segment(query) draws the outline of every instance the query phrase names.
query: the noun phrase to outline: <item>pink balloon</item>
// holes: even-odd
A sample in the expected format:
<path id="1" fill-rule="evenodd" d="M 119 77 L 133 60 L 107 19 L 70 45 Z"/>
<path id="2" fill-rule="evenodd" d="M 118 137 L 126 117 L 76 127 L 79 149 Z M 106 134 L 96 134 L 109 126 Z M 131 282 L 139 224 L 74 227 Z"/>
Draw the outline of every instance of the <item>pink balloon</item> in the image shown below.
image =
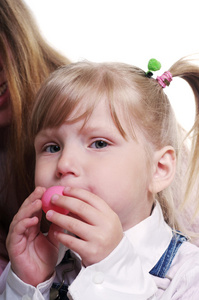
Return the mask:
<path id="1" fill-rule="evenodd" d="M 48 210 L 53 210 L 59 213 L 63 214 L 67 214 L 70 212 L 64 208 L 60 207 L 57 206 L 51 203 L 51 200 L 52 196 L 56 194 L 63 195 L 63 191 L 65 187 L 63 186 L 53 186 L 49 188 L 44 192 L 44 193 L 41 200 L 42 200 L 42 208 L 45 213 L 47 213 Z"/>

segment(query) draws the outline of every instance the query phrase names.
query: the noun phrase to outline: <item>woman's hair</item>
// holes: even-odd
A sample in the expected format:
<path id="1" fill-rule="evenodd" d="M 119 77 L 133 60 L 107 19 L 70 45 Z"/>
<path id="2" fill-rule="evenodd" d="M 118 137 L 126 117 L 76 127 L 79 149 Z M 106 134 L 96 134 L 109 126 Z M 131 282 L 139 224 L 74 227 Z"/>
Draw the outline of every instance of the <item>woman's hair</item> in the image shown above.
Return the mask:
<path id="1" fill-rule="evenodd" d="M 18 202 L 18 207 L 25 199 L 33 189 L 34 185 L 34 154 L 33 149 L 30 144 L 27 127 L 30 120 L 30 115 L 35 97 L 35 95 L 41 84 L 48 75 L 57 68 L 61 66 L 69 63 L 69 60 L 56 51 L 42 38 L 35 22 L 29 10 L 22 0 L 0 0 L 0 56 L 5 74 L 10 95 L 12 110 L 12 118 L 10 126 L 5 129 L 1 129 L 0 133 L 2 137 L 3 144 L 1 145 L 6 153 L 4 164 L 5 174 L 5 180 L 1 182 L 0 193 L 5 195 L 4 199 L 1 198 L 0 207 L 0 216 L 2 227 L 7 230 L 10 222 L 13 216 L 13 213 L 9 215 L 9 210 L 12 205 L 11 201 L 16 201 L 11 199 L 8 195 L 11 183 L 16 187 L 14 192 L 17 196 Z"/>
<path id="2" fill-rule="evenodd" d="M 147 143 L 145 146 L 150 168 L 150 154 L 154 151 L 168 145 L 172 146 L 175 150 L 177 158 L 179 158 L 179 150 L 182 142 L 181 135 L 181 129 L 177 122 L 171 105 L 163 89 L 155 78 L 148 78 L 143 70 L 136 67 L 120 63 L 93 63 L 84 61 L 66 66 L 54 72 L 45 82 L 37 94 L 36 101 L 33 111 L 31 122 L 31 134 L 33 138 L 43 129 L 59 126 L 68 119 L 69 122 L 74 122 L 80 119 L 87 121 L 93 110 L 102 97 L 106 99 L 114 122 L 123 137 L 127 137 L 125 131 L 117 113 L 117 106 L 122 112 L 135 140 L 137 129 L 143 134 Z M 165 220 L 172 228 L 181 229 L 176 216 L 173 200 L 173 193 L 177 192 L 177 180 L 172 184 L 174 185 L 155 195 L 162 208 Z M 183 76 L 184 70 L 178 73 L 180 61 L 170 69 L 174 76 Z M 191 69 L 186 75 L 186 80 L 191 77 Z"/>

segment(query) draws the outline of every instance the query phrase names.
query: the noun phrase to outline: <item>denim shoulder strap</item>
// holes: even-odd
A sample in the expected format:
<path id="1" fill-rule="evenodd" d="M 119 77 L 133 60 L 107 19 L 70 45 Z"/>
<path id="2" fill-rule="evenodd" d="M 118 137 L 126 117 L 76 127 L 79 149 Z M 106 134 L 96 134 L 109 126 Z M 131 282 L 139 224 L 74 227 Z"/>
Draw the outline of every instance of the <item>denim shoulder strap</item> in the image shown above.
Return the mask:
<path id="1" fill-rule="evenodd" d="M 149 273 L 152 275 L 162 278 L 165 278 L 166 274 L 167 273 L 176 254 L 179 248 L 182 244 L 183 242 L 187 240 L 187 237 L 177 231 L 173 231 L 173 236 L 171 241 L 168 247 L 160 259 L 157 263 L 152 269 Z"/>

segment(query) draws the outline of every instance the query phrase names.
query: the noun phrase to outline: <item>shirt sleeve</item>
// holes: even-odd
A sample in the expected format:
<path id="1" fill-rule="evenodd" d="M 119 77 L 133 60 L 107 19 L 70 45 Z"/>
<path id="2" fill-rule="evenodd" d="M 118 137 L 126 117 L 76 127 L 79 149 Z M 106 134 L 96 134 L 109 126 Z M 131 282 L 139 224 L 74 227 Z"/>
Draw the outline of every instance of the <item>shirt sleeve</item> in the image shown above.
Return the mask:
<path id="1" fill-rule="evenodd" d="M 25 299 L 30 300 L 28 299 L 37 300 L 49 300 L 50 296 L 50 287 L 52 286 L 53 280 L 55 275 L 54 275 L 48 280 L 40 284 L 36 287 L 30 285 L 25 283 L 18 278 L 17 276 L 11 269 L 10 262 L 8 266 L 9 270 L 5 270 L 6 272 L 7 277 L 6 277 L 3 272 L 4 278 L 0 276 L 0 280 L 2 281 L 2 288 L 0 296 L 0 300 L 8 300 L 13 299 L 18 300 Z M 4 280 L 5 283 L 3 283 Z"/>
<path id="2" fill-rule="evenodd" d="M 138 300 L 155 299 L 155 295 L 157 290 L 157 287 L 151 275 L 144 271 L 138 255 L 136 254 L 132 245 L 125 235 L 120 243 L 109 256 L 100 262 L 82 269 L 79 274 L 70 286 L 69 291 L 70 297 L 75 300 L 99 300 L 103 299 L 116 300 L 130 300 L 134 299 Z"/>

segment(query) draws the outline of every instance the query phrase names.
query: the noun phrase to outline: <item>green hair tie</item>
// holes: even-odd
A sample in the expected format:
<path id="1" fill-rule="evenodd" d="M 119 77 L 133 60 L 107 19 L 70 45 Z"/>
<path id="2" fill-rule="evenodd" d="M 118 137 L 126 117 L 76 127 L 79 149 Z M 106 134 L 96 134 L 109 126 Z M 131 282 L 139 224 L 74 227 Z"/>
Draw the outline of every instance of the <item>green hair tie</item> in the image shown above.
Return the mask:
<path id="1" fill-rule="evenodd" d="M 153 75 L 152 71 L 157 71 L 161 69 L 161 63 L 155 59 L 153 58 L 149 60 L 148 65 L 148 70 L 146 74 L 146 76 L 150 78 L 150 77 L 154 76 Z"/>

